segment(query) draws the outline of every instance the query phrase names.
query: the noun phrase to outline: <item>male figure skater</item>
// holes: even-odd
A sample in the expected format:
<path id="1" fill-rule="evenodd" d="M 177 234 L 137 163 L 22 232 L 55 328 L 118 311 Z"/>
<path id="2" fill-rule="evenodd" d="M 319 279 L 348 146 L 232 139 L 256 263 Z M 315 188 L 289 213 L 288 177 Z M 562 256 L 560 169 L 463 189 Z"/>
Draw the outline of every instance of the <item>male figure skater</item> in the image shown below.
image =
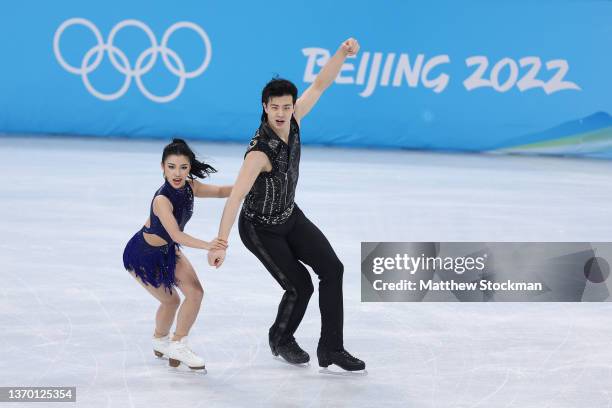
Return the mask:
<path id="1" fill-rule="evenodd" d="M 300 123 L 314 106 L 322 94 L 333 82 L 347 57 L 358 54 L 359 42 L 351 38 L 342 43 L 335 54 L 328 61 L 309 88 L 298 99 L 296 85 L 284 79 L 273 79 L 263 89 L 261 123 L 247 150 L 243 164 L 231 193 L 225 204 L 218 234 L 219 240 L 227 240 L 241 203 L 245 199 L 239 219 L 239 231 L 242 242 L 256 256 L 285 291 L 279 306 L 276 319 L 269 331 L 269 342 L 273 355 L 279 355 L 289 363 L 300 364 L 308 362 L 310 357 L 296 342 L 294 335 L 303 317 L 309 300 L 313 292 L 311 277 L 302 262 L 312 267 L 319 279 L 319 302 L 322 324 L 317 356 L 321 368 L 334 364 L 347 371 L 365 370 L 365 363 L 349 354 L 343 347 L 343 301 L 342 286 L 343 266 L 325 236 L 304 214 L 294 201 L 295 191 L 298 179 L 300 154 Z M 226 256 L 226 249 L 210 250 L 208 257 L 210 265 L 221 266 Z"/>

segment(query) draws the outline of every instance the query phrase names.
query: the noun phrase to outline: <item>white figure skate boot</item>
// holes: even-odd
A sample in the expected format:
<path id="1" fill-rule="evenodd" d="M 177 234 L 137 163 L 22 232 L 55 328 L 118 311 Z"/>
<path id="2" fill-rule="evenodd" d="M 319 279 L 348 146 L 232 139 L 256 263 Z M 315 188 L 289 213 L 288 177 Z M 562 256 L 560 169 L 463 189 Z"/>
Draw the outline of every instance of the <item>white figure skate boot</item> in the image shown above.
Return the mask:
<path id="1" fill-rule="evenodd" d="M 153 337 L 152 342 L 153 349 L 155 356 L 161 358 L 168 355 L 168 351 L 169 347 L 170 339 L 169 335 L 161 337 Z"/>
<path id="2" fill-rule="evenodd" d="M 169 364 L 172 367 L 178 367 L 181 362 L 194 370 L 205 370 L 205 364 L 204 360 L 192 351 L 189 347 L 187 341 L 187 337 L 183 337 L 180 341 L 170 341 L 168 350 Z"/>

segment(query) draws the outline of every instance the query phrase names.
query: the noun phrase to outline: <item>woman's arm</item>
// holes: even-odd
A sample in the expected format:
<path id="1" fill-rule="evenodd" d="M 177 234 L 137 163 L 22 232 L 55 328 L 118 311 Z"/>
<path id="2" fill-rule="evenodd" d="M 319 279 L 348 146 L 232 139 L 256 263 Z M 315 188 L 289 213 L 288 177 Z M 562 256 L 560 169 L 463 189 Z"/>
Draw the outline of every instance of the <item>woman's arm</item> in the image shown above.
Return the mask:
<path id="1" fill-rule="evenodd" d="M 177 243 L 189 247 L 208 250 L 217 249 L 223 249 L 227 248 L 227 242 L 225 242 L 216 238 L 211 242 L 204 241 L 191 236 L 181 231 L 175 218 L 172 212 L 172 205 L 167 197 L 160 195 L 153 200 L 153 212 L 160 220 L 164 228 L 168 233 L 171 239 Z"/>
<path id="2" fill-rule="evenodd" d="M 224 198 L 229 196 L 232 190 L 233 186 L 229 185 L 223 186 L 206 184 L 195 180 L 192 181 L 190 181 L 195 196 L 201 198 L 209 197 L 216 198 Z"/>

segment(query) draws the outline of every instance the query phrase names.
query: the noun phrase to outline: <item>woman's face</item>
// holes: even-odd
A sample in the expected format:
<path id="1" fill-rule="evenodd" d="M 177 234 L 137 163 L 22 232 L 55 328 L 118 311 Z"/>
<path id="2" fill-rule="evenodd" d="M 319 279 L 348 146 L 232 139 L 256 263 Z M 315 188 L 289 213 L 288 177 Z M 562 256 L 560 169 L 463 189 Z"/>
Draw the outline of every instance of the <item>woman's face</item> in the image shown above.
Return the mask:
<path id="1" fill-rule="evenodd" d="M 162 164 L 162 168 L 165 179 L 175 188 L 179 188 L 183 187 L 189 174 L 190 168 L 190 163 L 188 158 L 183 155 L 169 155 Z"/>

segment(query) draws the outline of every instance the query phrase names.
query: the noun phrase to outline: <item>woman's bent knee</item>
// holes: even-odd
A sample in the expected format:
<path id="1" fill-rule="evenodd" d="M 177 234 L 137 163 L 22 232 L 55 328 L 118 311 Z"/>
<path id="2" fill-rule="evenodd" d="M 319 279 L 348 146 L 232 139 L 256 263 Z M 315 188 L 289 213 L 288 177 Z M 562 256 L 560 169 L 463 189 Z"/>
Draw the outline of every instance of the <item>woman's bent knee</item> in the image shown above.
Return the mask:
<path id="1" fill-rule="evenodd" d="M 180 298 L 176 292 L 173 296 L 166 298 L 160 302 L 164 305 L 164 306 L 173 308 L 177 308 L 180 304 Z"/>
<path id="2" fill-rule="evenodd" d="M 186 299 L 196 302 L 200 302 L 203 300 L 204 292 L 202 286 L 197 286 L 199 287 L 194 287 L 189 289 L 185 294 Z"/>

